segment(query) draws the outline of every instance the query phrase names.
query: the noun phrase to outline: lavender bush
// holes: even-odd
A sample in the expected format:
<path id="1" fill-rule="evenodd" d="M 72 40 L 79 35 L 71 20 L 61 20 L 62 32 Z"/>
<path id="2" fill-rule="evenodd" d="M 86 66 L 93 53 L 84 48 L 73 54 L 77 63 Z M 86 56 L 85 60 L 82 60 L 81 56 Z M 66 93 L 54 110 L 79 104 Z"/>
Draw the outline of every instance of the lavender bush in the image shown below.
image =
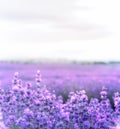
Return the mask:
<path id="1" fill-rule="evenodd" d="M 35 79 L 36 85 L 32 86 L 29 82 L 25 86 L 21 81 L 18 76 L 18 73 L 15 73 L 14 77 L 12 81 L 12 87 L 8 89 L 0 89 L 0 102 L 3 119 L 4 123 L 8 129 L 115 129 L 120 128 L 119 124 L 120 116 L 120 93 L 116 92 L 113 96 L 114 106 L 114 108 L 112 108 L 110 101 L 107 96 L 108 92 L 106 88 L 104 87 L 103 87 L 101 92 L 100 93 L 101 100 L 100 100 L 96 98 L 91 98 L 90 101 L 89 101 L 85 91 L 83 90 L 74 92 L 70 92 L 68 98 L 66 102 L 63 102 L 63 98 L 62 96 L 58 96 L 53 92 L 49 91 L 46 86 L 41 83 L 42 79 L 41 78 L 40 70 L 39 72 L 38 70 Z"/>

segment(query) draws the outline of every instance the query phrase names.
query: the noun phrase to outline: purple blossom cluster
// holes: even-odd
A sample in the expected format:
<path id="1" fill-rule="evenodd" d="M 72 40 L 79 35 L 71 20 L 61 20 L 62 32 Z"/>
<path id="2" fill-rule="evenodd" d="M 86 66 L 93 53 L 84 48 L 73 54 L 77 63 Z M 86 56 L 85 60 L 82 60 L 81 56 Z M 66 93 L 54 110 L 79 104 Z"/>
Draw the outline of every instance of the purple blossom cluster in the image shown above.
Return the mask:
<path id="1" fill-rule="evenodd" d="M 36 84 L 37 85 L 33 86 L 29 83 L 23 84 L 21 80 L 19 79 L 18 74 L 16 72 L 12 81 L 12 87 L 8 89 L 0 89 L 0 101 L 1 109 L 3 117 L 3 120 L 5 124 L 8 129 L 109 129 L 120 128 L 119 126 L 120 114 L 120 93 L 116 92 L 113 96 L 114 105 L 114 109 L 112 106 L 110 101 L 107 96 L 108 92 L 106 88 L 104 87 L 103 87 L 101 92 L 100 93 L 101 100 L 100 100 L 96 98 L 92 98 L 89 100 L 87 95 L 86 94 L 85 90 L 82 90 L 74 92 L 70 92 L 68 96 L 68 98 L 66 102 L 63 101 L 63 97 L 62 96 L 58 96 L 53 92 L 49 91 L 46 86 L 41 83 L 42 79 L 41 78 L 40 70 L 39 72 L 38 70 L 35 78 Z"/>

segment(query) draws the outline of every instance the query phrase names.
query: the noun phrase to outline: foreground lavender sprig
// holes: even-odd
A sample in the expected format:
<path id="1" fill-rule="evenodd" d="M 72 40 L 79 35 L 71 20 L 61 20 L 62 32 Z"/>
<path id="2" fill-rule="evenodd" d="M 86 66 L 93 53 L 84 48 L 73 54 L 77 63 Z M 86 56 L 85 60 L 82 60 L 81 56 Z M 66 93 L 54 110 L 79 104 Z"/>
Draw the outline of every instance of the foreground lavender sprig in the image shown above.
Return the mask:
<path id="1" fill-rule="evenodd" d="M 15 74 L 12 81 L 12 88 L 10 89 L 5 89 L 7 90 L 0 89 L 0 101 L 1 109 L 3 116 L 3 120 L 8 129 L 111 129 L 118 126 L 118 122 L 120 117 L 120 93 L 115 93 L 113 98 L 115 110 L 113 109 L 112 108 L 110 101 L 107 96 L 108 93 L 106 88 L 104 87 L 103 87 L 101 92 L 100 93 L 101 98 L 100 102 L 97 98 L 91 98 L 89 102 L 88 100 L 88 96 L 87 96 L 85 91 L 83 89 L 82 91 L 70 92 L 69 95 L 68 99 L 64 104 L 62 96 L 57 97 L 54 93 L 50 92 L 41 82 L 42 80 L 40 71 L 37 71 L 36 78 L 35 77 L 36 83 L 35 87 L 28 83 L 25 85 L 22 84 L 22 82 L 19 78 L 19 74 L 15 72 Z"/>

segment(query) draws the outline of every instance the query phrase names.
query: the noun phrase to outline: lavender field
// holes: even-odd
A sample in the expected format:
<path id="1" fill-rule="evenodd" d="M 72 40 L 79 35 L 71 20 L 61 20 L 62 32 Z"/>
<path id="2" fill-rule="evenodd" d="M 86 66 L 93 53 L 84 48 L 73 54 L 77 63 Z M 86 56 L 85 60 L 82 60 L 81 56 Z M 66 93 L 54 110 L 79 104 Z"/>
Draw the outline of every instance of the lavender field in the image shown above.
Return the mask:
<path id="1" fill-rule="evenodd" d="M 118 64 L 111 64 L 107 65 L 101 64 L 94 65 L 90 64 L 83 65 L 79 64 L 63 64 L 51 63 L 45 64 L 43 63 L 39 64 L 11 63 L 0 63 L 0 78 L 1 86 L 5 88 L 10 87 L 12 82 L 11 81 L 15 72 L 19 72 L 19 76 L 23 81 L 23 83 L 28 82 L 30 82 L 34 84 L 34 78 L 37 70 L 40 70 L 42 75 L 42 83 L 44 83 L 47 87 L 47 88 L 51 90 L 55 90 L 57 94 L 61 94 L 60 93 L 65 94 L 71 91 L 79 89 L 83 89 L 89 91 L 89 95 L 90 94 L 93 96 L 97 96 L 97 98 L 100 91 L 103 86 L 107 87 L 109 91 L 109 94 L 113 93 L 115 91 L 120 91 L 120 65 Z"/>
<path id="2" fill-rule="evenodd" d="M 1 128 L 10 129 L 119 129 L 120 127 L 120 72 L 120 64 L 88 64 L 66 64 L 50 63 L 46 64 L 42 63 L 38 64 L 20 63 L 0 63 L 0 79 L 1 83 L 0 94 L 0 99 L 2 122 L 0 125 Z M 6 126 L 7 127 L 3 127 L 3 121 Z"/>

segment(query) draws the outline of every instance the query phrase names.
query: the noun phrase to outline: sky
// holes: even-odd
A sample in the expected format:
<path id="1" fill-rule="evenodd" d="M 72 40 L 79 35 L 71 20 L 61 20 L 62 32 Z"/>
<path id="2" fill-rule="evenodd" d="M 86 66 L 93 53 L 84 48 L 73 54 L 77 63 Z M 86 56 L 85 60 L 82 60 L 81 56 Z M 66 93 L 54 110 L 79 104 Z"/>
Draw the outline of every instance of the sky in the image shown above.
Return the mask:
<path id="1" fill-rule="evenodd" d="M 43 59 L 57 60 L 61 59 L 81 61 L 120 61 L 120 19 L 119 14 L 120 10 L 119 6 L 120 4 L 119 0 L 0 0 L 0 60 L 23 60 L 36 59 L 34 60 Z"/>

